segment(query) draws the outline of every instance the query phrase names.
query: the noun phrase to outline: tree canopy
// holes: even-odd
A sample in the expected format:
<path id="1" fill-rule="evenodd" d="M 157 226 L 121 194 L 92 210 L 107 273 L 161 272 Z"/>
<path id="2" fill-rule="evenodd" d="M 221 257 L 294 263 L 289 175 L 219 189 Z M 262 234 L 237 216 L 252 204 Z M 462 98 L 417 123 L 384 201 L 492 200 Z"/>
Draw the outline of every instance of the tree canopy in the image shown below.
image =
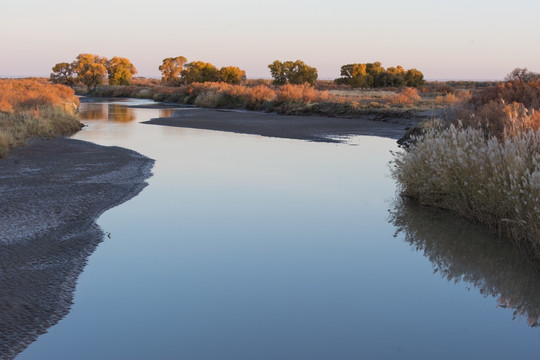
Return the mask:
<path id="1" fill-rule="evenodd" d="M 107 67 L 106 69 L 107 59 L 98 55 L 88 54 L 79 54 L 73 64 L 73 69 L 77 74 L 77 81 L 85 85 L 90 89 L 92 89 L 96 86 L 102 84 L 103 80 L 107 74 Z"/>
<path id="2" fill-rule="evenodd" d="M 505 78 L 505 81 L 511 81 L 528 83 L 540 79 L 540 74 L 529 71 L 527 68 L 516 68 L 510 72 Z"/>
<path id="3" fill-rule="evenodd" d="M 273 63 L 268 65 L 275 84 L 279 85 L 283 85 L 287 83 L 294 84 L 302 84 L 307 83 L 314 86 L 318 77 L 318 73 L 316 68 L 309 66 L 300 60 L 282 62 L 276 59 Z"/>
<path id="4" fill-rule="evenodd" d="M 72 64 L 66 62 L 62 62 L 55 65 L 52 69 L 53 73 L 50 74 L 50 80 L 54 83 L 66 85 L 70 86 L 76 83 L 76 80 L 74 76 L 74 70 Z"/>
<path id="5" fill-rule="evenodd" d="M 198 82 L 200 83 L 219 80 L 219 70 L 212 64 L 200 61 L 196 61 L 185 64 L 184 69 L 181 74 L 182 74 L 183 82 L 187 84 L 190 84 L 194 82 Z"/>
<path id="6" fill-rule="evenodd" d="M 335 80 L 337 84 L 346 84 L 355 87 L 365 88 L 388 87 L 400 87 L 402 86 L 417 87 L 424 85 L 424 78 L 422 73 L 415 69 L 405 70 L 402 66 L 384 68 L 380 62 L 372 63 L 358 63 L 343 65 L 340 73 L 341 77 Z"/>
<path id="7" fill-rule="evenodd" d="M 183 56 L 179 56 L 177 57 L 171 57 L 163 59 L 162 64 L 158 67 L 162 74 L 162 82 L 169 85 L 178 85 L 180 82 L 180 78 L 181 74 L 184 69 L 184 65 L 188 60 Z"/>
<path id="8" fill-rule="evenodd" d="M 53 72 L 50 76 L 52 82 L 68 85 L 81 84 L 86 85 L 90 91 L 98 85 L 102 84 L 104 79 L 108 76 L 110 85 L 129 85 L 133 75 L 137 73 L 137 71 L 133 64 L 127 58 L 117 57 L 116 56 L 109 60 L 99 55 L 82 53 L 78 55 L 72 63 L 62 62 L 57 64 L 52 68 Z"/>
<path id="9" fill-rule="evenodd" d="M 129 85 L 133 75 L 137 73 L 137 71 L 133 64 L 126 58 L 118 57 L 115 56 L 107 62 L 107 67 L 109 83 L 111 85 Z"/>
<path id="10" fill-rule="evenodd" d="M 220 81 L 231 84 L 242 84 L 247 80 L 245 71 L 237 67 L 231 66 L 223 67 L 219 70 L 218 76 Z"/>

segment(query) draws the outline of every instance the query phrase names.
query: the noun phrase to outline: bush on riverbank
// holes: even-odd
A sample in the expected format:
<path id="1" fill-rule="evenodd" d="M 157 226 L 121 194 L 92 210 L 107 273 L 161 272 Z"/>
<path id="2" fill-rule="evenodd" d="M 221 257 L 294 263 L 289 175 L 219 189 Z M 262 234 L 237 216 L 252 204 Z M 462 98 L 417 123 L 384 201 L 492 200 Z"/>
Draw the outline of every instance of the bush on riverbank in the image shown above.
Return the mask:
<path id="1" fill-rule="evenodd" d="M 334 116 L 361 116 L 372 113 L 381 114 L 386 113 L 403 114 L 411 110 L 426 110 L 443 105 L 436 104 L 435 97 L 423 98 L 416 89 L 406 88 L 401 89 L 368 91 L 364 90 L 345 90 L 341 89 L 321 90 L 306 84 L 300 85 L 287 84 L 280 86 L 275 86 L 263 81 L 250 81 L 244 85 L 234 85 L 221 82 L 214 82 L 196 83 L 175 87 L 153 86 L 98 86 L 87 95 L 98 97 L 120 97 L 145 98 L 160 102 L 175 103 L 211 108 L 229 108 L 276 112 L 282 114 Z"/>
<path id="2" fill-rule="evenodd" d="M 405 151 L 394 154 L 392 175 L 398 182 L 402 194 L 416 199 L 422 204 L 446 209 L 488 225 L 499 234 L 508 238 L 535 258 L 540 259 L 540 131 L 531 129 L 513 133 L 504 139 L 500 139 L 493 135 L 487 137 L 484 129 L 451 125 L 445 128 L 439 127 L 428 129 Z M 516 117 L 515 122 L 521 121 Z"/>
<path id="3" fill-rule="evenodd" d="M 0 80 L 0 157 L 4 157 L 10 149 L 25 143 L 27 139 L 34 137 L 55 137 L 72 134 L 80 129 L 83 125 L 77 120 L 76 113 L 79 102 L 72 89 L 62 85 L 52 85 L 32 79 Z"/>
<path id="4" fill-rule="evenodd" d="M 408 147 L 404 151 L 394 154 L 392 174 L 397 181 L 403 195 L 414 198 L 424 205 L 440 207 L 488 225 L 499 234 L 508 238 L 534 258 L 540 261 L 540 81 L 535 78 L 529 81 L 519 79 L 484 88 L 472 94 L 463 93 L 462 97 L 470 100 L 456 109 L 453 124 L 441 121 L 417 129 L 407 142 Z"/>

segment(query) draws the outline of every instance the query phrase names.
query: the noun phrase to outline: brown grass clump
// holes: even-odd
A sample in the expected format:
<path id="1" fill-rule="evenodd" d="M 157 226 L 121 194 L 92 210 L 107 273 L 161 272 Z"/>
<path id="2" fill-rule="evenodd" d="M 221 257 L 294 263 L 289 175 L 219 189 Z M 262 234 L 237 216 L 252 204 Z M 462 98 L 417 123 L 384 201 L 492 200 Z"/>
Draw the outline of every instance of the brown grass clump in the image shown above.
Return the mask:
<path id="1" fill-rule="evenodd" d="M 300 85 L 286 84 L 276 88 L 276 96 L 278 101 L 287 101 L 308 103 L 321 102 L 326 102 L 330 97 L 329 91 L 323 91 L 317 90 L 311 86 L 307 84 Z"/>
<path id="2" fill-rule="evenodd" d="M 397 180 L 403 194 L 417 199 L 423 204 L 448 209 L 458 214 L 488 225 L 498 233 L 510 239 L 517 245 L 536 258 L 540 260 L 540 131 L 528 130 L 511 134 L 503 140 L 493 137 L 486 137 L 483 130 L 476 128 L 466 128 L 452 125 L 448 128 L 433 128 L 428 130 L 415 141 L 406 151 L 395 154 L 393 176 Z"/>
<path id="3" fill-rule="evenodd" d="M 540 109 L 540 80 L 536 80 L 529 82 L 524 82 L 516 81 L 499 84 L 482 90 L 475 93 L 471 100 L 471 103 L 478 106 L 494 101 L 507 103 L 507 104 L 515 102 L 521 103 L 527 108 Z"/>
<path id="4" fill-rule="evenodd" d="M 501 140 L 518 135 L 529 130 L 540 130 L 540 113 L 534 109 L 528 109 L 521 103 L 514 102 L 510 104 L 506 104 L 501 101 L 491 101 L 486 104 L 481 105 L 476 108 L 469 108 L 465 107 L 459 109 L 456 116 L 455 125 L 459 123 L 466 127 L 481 128 L 484 132 L 485 136 L 494 136 Z"/>
<path id="5" fill-rule="evenodd" d="M 33 137 L 54 137 L 70 134 L 78 130 L 83 126 L 78 121 L 75 114 L 78 108 L 79 102 L 72 89 L 62 85 L 52 85 L 33 79 L 22 79 L 14 80 L 0 80 L 0 157 L 4 157 L 11 148 L 24 144 L 27 139 Z"/>
<path id="6" fill-rule="evenodd" d="M 265 85 L 258 85 L 250 88 L 249 89 L 246 94 L 246 106 L 248 109 L 252 109 L 256 108 L 266 102 L 272 101 L 276 99 L 276 94 L 274 90 L 272 90 L 269 86 Z"/>
<path id="7" fill-rule="evenodd" d="M 534 258 L 540 261 L 540 81 L 532 81 L 527 83 L 514 81 L 476 92 L 469 104 L 458 109 L 454 123 L 448 126 L 442 125 L 424 129 L 424 133 L 416 137 L 408 148 L 394 156 L 393 177 L 397 180 L 403 194 L 419 200 L 423 204 L 444 208 L 488 225 L 499 234 L 508 238 Z"/>
<path id="8" fill-rule="evenodd" d="M 417 89 L 408 87 L 410 88 L 405 88 L 405 90 L 400 93 L 394 94 L 396 95 L 391 95 L 387 96 L 387 99 L 391 105 L 413 105 L 422 99 L 421 98 Z"/>

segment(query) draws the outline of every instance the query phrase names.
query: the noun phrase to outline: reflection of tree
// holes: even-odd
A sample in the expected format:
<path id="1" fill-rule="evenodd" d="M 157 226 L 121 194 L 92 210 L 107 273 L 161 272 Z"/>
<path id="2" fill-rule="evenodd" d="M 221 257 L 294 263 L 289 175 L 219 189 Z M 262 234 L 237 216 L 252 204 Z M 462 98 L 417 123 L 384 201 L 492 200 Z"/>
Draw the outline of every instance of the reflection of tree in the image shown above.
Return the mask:
<path id="1" fill-rule="evenodd" d="M 106 118 L 106 104 L 98 103 L 93 104 L 87 103 L 83 103 L 79 110 L 79 118 L 84 121 L 85 120 L 102 120 Z"/>
<path id="2" fill-rule="evenodd" d="M 115 104 L 108 104 L 108 120 L 114 122 L 130 122 L 135 120 L 136 118 L 135 112 L 130 108 L 123 105 Z"/>
<path id="3" fill-rule="evenodd" d="M 168 117 L 172 116 L 172 114 L 176 111 L 173 109 L 159 109 L 159 118 Z"/>
<path id="4" fill-rule="evenodd" d="M 498 307 L 510 308 L 514 310 L 514 316 L 524 316 L 531 327 L 540 327 L 540 273 L 535 265 L 526 259 L 507 242 L 492 237 L 489 233 L 479 226 L 441 210 L 421 206 L 409 200 L 396 200 L 394 209 L 390 211 L 389 221 L 397 228 L 396 235 L 402 231 L 407 242 L 423 253 L 431 262 L 436 272 L 440 273 L 443 278 L 455 282 L 464 281 L 476 287 L 485 296 L 492 296 L 497 299 Z"/>

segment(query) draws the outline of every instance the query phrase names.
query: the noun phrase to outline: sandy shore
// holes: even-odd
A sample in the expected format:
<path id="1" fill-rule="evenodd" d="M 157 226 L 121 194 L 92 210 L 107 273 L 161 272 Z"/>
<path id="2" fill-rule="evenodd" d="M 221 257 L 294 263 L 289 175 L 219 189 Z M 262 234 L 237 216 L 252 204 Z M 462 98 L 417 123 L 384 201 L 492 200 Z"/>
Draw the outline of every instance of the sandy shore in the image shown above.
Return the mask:
<path id="1" fill-rule="evenodd" d="M 398 140 L 403 136 L 408 128 L 415 126 L 424 117 L 412 118 L 404 118 L 397 116 L 387 116 L 367 115 L 361 119 L 336 118 L 316 116 L 300 116 L 278 115 L 274 113 L 251 112 L 247 111 L 186 108 L 175 112 L 172 117 L 153 119 L 144 123 L 150 124 L 231 132 L 260 135 L 264 136 L 295 139 L 322 142 L 341 142 L 340 138 L 356 135 L 368 135 L 386 137 Z"/>
<path id="2" fill-rule="evenodd" d="M 0 359 L 12 359 L 50 327 L 55 324 L 69 312 L 77 280 L 85 265 L 88 257 L 105 236 L 102 231 L 94 221 L 105 211 L 134 197 L 147 185 L 145 179 L 151 176 L 152 160 L 132 151 L 116 147 L 105 147 L 86 142 L 69 139 L 35 140 L 30 146 L 12 151 L 6 159 L 0 159 Z"/>

